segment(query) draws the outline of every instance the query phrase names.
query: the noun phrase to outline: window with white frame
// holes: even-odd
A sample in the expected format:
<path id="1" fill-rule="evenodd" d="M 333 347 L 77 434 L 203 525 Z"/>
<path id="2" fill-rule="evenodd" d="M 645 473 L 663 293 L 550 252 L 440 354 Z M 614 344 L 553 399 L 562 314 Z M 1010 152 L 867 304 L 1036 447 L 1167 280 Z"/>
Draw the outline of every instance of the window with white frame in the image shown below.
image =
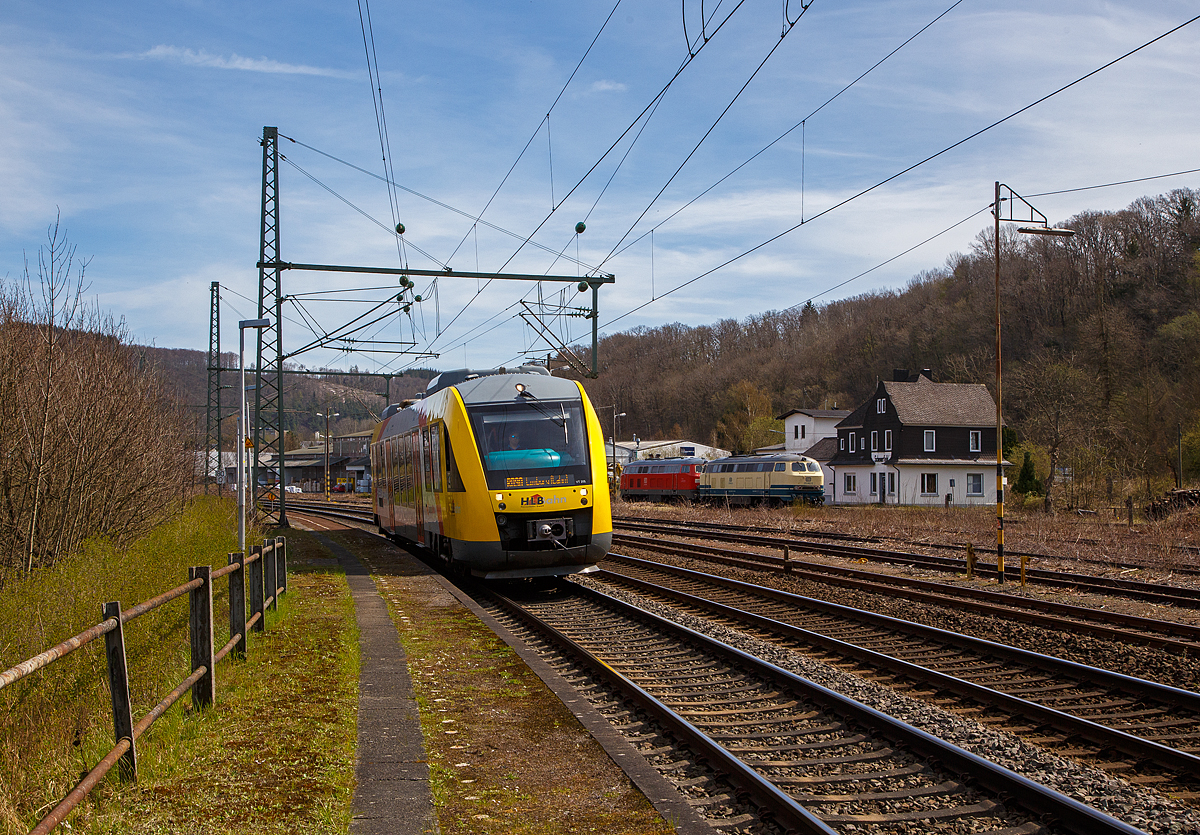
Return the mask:
<path id="1" fill-rule="evenodd" d="M 892 430 L 884 430 L 884 451 L 891 451 L 892 447 Z"/>
<path id="2" fill-rule="evenodd" d="M 982 430 L 971 430 L 969 434 L 970 442 L 970 452 L 980 452 L 982 448 Z"/>
<path id="3" fill-rule="evenodd" d="M 887 480 L 888 484 L 887 489 L 888 494 L 894 495 L 896 491 L 895 472 L 887 472 Z"/>
<path id="4" fill-rule="evenodd" d="M 854 453 L 856 450 L 856 433 L 852 432 L 849 435 L 849 452 Z"/>
<path id="5" fill-rule="evenodd" d="M 844 494 L 856 494 L 856 474 L 852 473 L 846 473 L 844 476 Z"/>
<path id="6" fill-rule="evenodd" d="M 880 397 L 877 401 L 877 413 L 882 414 L 886 413 L 886 399 Z"/>
<path id="7" fill-rule="evenodd" d="M 845 448 L 845 439 L 843 438 L 839 438 L 839 451 L 843 451 Z"/>
<path id="8" fill-rule="evenodd" d="M 984 492 L 984 474 L 980 473 L 973 474 L 969 472 L 966 477 L 966 491 L 968 496 L 982 496 Z"/>
<path id="9" fill-rule="evenodd" d="M 932 495 L 938 493 L 938 477 L 936 473 L 921 473 L 921 493 L 924 495 Z"/>
<path id="10" fill-rule="evenodd" d="M 878 431 L 872 429 L 871 434 L 871 451 L 874 452 L 878 450 Z"/>
<path id="11" fill-rule="evenodd" d="M 870 473 L 870 495 L 877 495 L 878 489 L 879 474 L 874 472 Z"/>
<path id="12" fill-rule="evenodd" d="M 924 452 L 932 452 L 936 451 L 935 430 L 924 430 Z"/>

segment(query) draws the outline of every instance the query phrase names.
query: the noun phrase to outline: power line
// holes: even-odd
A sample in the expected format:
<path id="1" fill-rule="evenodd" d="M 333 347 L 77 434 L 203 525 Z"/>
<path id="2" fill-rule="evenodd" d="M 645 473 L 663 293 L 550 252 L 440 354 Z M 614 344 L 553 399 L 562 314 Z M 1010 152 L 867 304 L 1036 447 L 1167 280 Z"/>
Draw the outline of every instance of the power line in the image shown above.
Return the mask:
<path id="1" fill-rule="evenodd" d="M 776 51 L 797 24 L 805 12 L 811 7 L 812 0 L 803 7 L 795 22 L 791 22 L 760 63 L 754 70 L 696 144 L 647 205 L 602 261 L 601 266 L 613 257 L 614 252 L 645 216 L 711 134 Z"/>
<path id="2" fill-rule="evenodd" d="M 631 241 L 616 253 L 618 256 L 645 238 L 647 234 L 660 228 L 690 206 L 706 195 L 800 127 L 803 131 L 806 122 L 884 63 L 957 7 L 964 0 L 955 0 L 954 3 L 889 52 L 856 78 L 827 99 L 803 118 L 718 180 L 682 205 L 657 224 Z M 804 157 L 802 152 L 802 172 Z"/>
<path id="3" fill-rule="evenodd" d="M 607 322 L 600 327 L 606 327 L 693 283 L 702 279 L 790 234 L 802 226 L 834 211 L 966 143 L 1112 66 L 1193 23 L 1200 19 L 1199 15 L 1194 17 L 1049 93 L 937 152 L 866 188 L 836 203 L 810 218 L 788 228 L 749 249 L 706 271 L 680 284 L 653 300 L 646 302 Z"/>
<path id="4" fill-rule="evenodd" d="M 1084 187 L 1030 194 L 1029 197 L 1049 196 L 1110 187 L 1149 181 L 1200 172 L 1200 168 L 1196 168 L 1167 174 L 1157 175 Z"/>

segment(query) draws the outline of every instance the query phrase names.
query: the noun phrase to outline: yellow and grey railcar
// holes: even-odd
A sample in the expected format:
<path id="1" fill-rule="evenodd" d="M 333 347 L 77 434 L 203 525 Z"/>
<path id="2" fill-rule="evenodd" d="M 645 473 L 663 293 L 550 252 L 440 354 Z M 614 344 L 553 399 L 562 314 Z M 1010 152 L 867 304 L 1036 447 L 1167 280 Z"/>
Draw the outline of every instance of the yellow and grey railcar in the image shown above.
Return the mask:
<path id="1" fill-rule="evenodd" d="M 580 383 L 553 377 L 540 365 L 512 369 L 447 371 L 430 381 L 423 398 L 401 406 L 389 406 L 372 438 L 371 457 L 374 516 L 381 531 L 424 547 L 457 571 L 488 579 L 562 575 L 592 570 L 611 548 L 612 525 L 603 436 L 596 414 Z"/>
<path id="2" fill-rule="evenodd" d="M 704 465 L 698 488 L 698 498 L 703 501 L 725 501 L 735 504 L 767 503 L 786 504 L 802 501 L 817 505 L 824 504 L 824 490 L 822 468 L 818 462 L 806 456 L 791 454 L 777 454 L 762 456 L 736 456 L 713 460 Z"/>

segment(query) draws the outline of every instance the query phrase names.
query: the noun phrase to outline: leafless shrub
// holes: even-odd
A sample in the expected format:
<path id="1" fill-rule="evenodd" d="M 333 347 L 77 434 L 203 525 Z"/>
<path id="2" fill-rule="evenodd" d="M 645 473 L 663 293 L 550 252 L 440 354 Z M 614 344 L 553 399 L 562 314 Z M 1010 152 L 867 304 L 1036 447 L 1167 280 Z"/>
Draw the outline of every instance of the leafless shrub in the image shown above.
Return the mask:
<path id="1" fill-rule="evenodd" d="M 39 249 L 36 275 L 26 263 L 22 282 L 0 283 L 0 586 L 19 574 L 52 564 L 73 551 L 89 536 L 102 536 L 124 543 L 163 518 L 191 478 L 190 460 L 181 412 L 164 396 L 160 379 L 140 362 L 122 321 L 101 312 L 84 300 L 86 262 L 79 262 L 56 221 L 48 230 L 46 244 Z"/>

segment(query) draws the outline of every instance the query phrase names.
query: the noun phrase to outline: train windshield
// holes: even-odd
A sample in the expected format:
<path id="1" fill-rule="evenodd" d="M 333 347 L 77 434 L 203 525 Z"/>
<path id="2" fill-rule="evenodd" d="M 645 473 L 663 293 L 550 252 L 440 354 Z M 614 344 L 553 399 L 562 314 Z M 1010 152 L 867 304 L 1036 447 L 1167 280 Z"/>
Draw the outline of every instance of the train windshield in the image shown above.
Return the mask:
<path id="1" fill-rule="evenodd" d="M 591 483 L 587 441 L 581 403 L 543 401 L 539 400 L 468 407 L 468 412 L 479 450 L 489 489 L 532 489 Z"/>

